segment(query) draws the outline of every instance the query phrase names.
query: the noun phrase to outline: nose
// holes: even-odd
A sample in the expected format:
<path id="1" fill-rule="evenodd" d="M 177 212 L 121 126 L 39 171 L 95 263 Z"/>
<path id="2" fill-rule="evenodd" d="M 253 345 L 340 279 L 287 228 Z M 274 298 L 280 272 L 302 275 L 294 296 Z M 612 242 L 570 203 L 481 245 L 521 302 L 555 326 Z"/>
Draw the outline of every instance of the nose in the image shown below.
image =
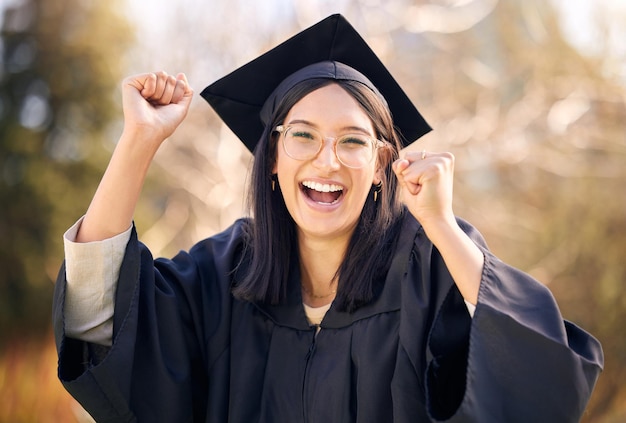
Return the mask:
<path id="1" fill-rule="evenodd" d="M 334 171 L 339 169 L 341 165 L 336 154 L 334 146 L 335 146 L 334 139 L 324 139 L 322 147 L 313 160 L 313 164 L 318 168 L 324 170 L 330 171 Z"/>

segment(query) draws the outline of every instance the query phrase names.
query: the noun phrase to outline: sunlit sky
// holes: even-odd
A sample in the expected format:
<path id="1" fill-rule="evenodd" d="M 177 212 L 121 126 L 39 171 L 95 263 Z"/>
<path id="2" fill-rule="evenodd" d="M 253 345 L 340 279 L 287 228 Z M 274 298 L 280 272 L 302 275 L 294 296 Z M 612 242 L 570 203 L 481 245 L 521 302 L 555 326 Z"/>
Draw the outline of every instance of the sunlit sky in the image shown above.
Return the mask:
<path id="1" fill-rule="evenodd" d="M 610 32 L 612 48 L 616 50 L 620 49 L 623 56 L 626 52 L 624 42 L 626 32 L 626 0 L 551 0 L 560 13 L 562 27 L 565 35 L 573 44 L 585 50 L 594 51 L 598 44 L 599 29 L 596 24 L 596 19 L 608 19 L 609 28 L 603 28 Z"/>
<path id="2" fill-rule="evenodd" d="M 559 12 L 563 33 L 569 42 L 584 53 L 591 55 L 610 55 L 615 63 L 614 68 L 610 71 L 620 74 L 622 79 L 626 84 L 626 45 L 623 41 L 626 37 L 626 0 L 550 0 Z M 234 5 L 229 13 L 249 13 L 253 8 L 254 19 L 265 22 L 274 27 L 280 24 L 280 11 L 288 9 L 297 3 L 299 9 L 306 7 L 321 18 L 328 14 L 336 12 L 343 13 L 354 2 L 341 0 L 330 1 L 302 2 L 298 0 L 265 0 L 262 7 L 245 8 L 246 10 L 238 10 L 237 2 L 230 2 Z M 152 0 L 148 3 L 144 0 L 123 0 L 127 2 L 130 20 L 138 26 L 140 39 L 148 42 L 155 39 L 157 34 L 171 17 L 172 5 L 171 0 Z M 208 2 L 196 0 L 180 0 L 174 4 L 185 9 L 190 13 L 211 13 L 212 5 L 229 2 Z M 442 0 L 434 3 L 449 5 L 458 5 L 470 3 L 494 3 L 490 0 Z M 600 40 L 603 35 L 609 37 L 609 45 L 603 50 L 599 50 Z M 367 0 L 360 3 L 374 6 L 380 4 L 380 0 Z M 145 46 L 158 55 L 158 45 Z M 228 13 L 221 12 L 223 20 L 228 21 Z M 302 6 L 307 3 L 311 6 Z"/>
<path id="3" fill-rule="evenodd" d="M 261 7 L 245 8 L 236 2 L 222 1 L 180 0 L 174 3 L 170 0 L 122 0 L 122 4 L 126 4 L 129 18 L 138 30 L 138 40 L 146 50 L 146 56 L 164 54 L 159 48 L 159 43 L 150 43 L 158 37 L 159 32 L 167 28 L 174 8 L 188 12 L 209 14 L 215 5 L 221 4 L 221 18 L 227 22 L 229 13 L 249 13 L 252 8 L 255 19 L 280 25 L 280 11 L 288 9 L 297 4 L 299 9 L 307 8 L 319 14 L 320 19 L 325 14 L 344 11 L 353 2 L 344 0 L 321 0 L 314 2 L 295 0 L 264 0 Z M 570 43 L 586 54 L 602 55 L 611 55 L 617 63 L 616 70 L 626 82 L 626 45 L 623 41 L 626 37 L 626 0 L 550 0 L 559 12 L 564 35 Z M 455 5 L 471 3 L 492 3 L 492 0 L 439 0 L 438 4 Z M 603 32 L 609 36 L 608 51 L 600 51 L 598 41 Z M 0 14 L 6 6 L 17 4 L 25 0 L 0 0 Z M 381 0 L 365 0 L 360 3 L 377 6 Z M 228 9 L 228 4 L 233 4 L 232 8 Z"/>
<path id="4" fill-rule="evenodd" d="M 569 42 L 584 52 L 595 55 L 608 54 L 615 59 L 615 73 L 619 74 L 622 81 L 626 84 L 626 45 L 624 41 L 626 37 L 626 0 L 551 0 L 560 13 L 562 30 Z M 601 36 L 604 30 L 609 38 L 608 51 L 604 52 L 599 49 Z"/>
<path id="5" fill-rule="evenodd" d="M 207 26 L 217 19 L 227 22 L 230 14 L 254 14 L 246 17 L 261 23 L 262 27 L 280 29 L 281 12 L 296 8 L 321 18 L 328 14 L 337 12 L 346 13 L 354 2 L 346 0 L 317 0 L 313 2 L 301 0 L 265 0 L 261 3 L 250 3 L 222 0 L 208 1 L 198 0 L 181 0 L 174 2 L 170 0 L 120 0 L 126 5 L 127 15 L 131 24 L 137 28 L 138 40 L 141 50 L 138 62 L 142 65 L 152 65 L 151 60 L 158 65 L 160 57 L 169 53 L 161 50 L 159 39 L 165 36 L 173 21 L 182 14 L 207 16 Z M 609 71 L 618 74 L 626 84 L 626 45 L 623 41 L 626 37 L 626 0 L 550 0 L 559 13 L 563 32 L 567 40 L 582 52 L 591 55 L 601 55 L 612 58 L 613 66 Z M 497 0 L 439 0 L 431 3 L 452 7 L 466 5 L 470 3 L 485 4 L 497 2 Z M 25 0 L 0 0 L 0 13 L 8 6 L 20 3 Z M 374 7 L 380 4 L 382 0 L 361 0 L 361 4 Z M 598 40 L 608 36 L 609 44 L 605 45 Z M 312 19 L 307 25 L 316 21 Z"/>

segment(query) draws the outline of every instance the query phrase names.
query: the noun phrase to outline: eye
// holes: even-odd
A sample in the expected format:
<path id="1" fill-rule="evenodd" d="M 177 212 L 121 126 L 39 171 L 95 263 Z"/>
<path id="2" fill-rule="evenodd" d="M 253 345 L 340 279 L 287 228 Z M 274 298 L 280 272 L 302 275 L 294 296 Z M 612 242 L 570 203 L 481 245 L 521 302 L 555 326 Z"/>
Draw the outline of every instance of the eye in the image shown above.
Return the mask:
<path id="1" fill-rule="evenodd" d="M 297 138 L 308 139 L 312 140 L 316 138 L 315 137 L 314 134 L 308 131 L 299 129 L 297 130 L 294 129 L 291 133 L 292 137 Z"/>
<path id="2" fill-rule="evenodd" d="M 290 128 L 288 135 L 287 140 L 297 144 L 301 147 L 305 147 L 309 149 L 317 149 L 319 144 L 321 143 L 321 136 L 313 129 L 306 126 L 297 125 Z"/>
<path id="3" fill-rule="evenodd" d="M 340 144 L 345 147 L 350 148 L 354 148 L 367 147 L 369 144 L 369 139 L 355 135 L 349 135 L 344 137 L 340 140 Z"/>

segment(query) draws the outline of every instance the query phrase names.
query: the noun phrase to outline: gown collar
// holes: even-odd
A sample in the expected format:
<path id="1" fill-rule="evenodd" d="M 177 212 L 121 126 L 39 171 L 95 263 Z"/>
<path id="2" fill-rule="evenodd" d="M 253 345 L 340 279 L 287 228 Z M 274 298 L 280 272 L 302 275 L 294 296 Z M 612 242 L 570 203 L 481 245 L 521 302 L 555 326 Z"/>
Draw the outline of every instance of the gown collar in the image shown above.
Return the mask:
<path id="1" fill-rule="evenodd" d="M 402 226 L 390 267 L 381 290 L 374 300 L 352 312 L 341 311 L 332 306 L 326 314 L 321 324 L 321 328 L 331 328 L 335 329 L 348 326 L 359 320 L 366 319 L 375 315 L 397 311 L 400 309 L 401 297 L 401 282 L 406 271 L 413 246 L 415 237 L 422 226 L 408 213 L 404 213 Z M 312 330 L 305 314 L 301 292 L 300 275 L 299 267 L 296 262 L 291 267 L 286 302 L 276 305 L 255 303 L 256 307 L 276 324 L 298 330 Z"/>

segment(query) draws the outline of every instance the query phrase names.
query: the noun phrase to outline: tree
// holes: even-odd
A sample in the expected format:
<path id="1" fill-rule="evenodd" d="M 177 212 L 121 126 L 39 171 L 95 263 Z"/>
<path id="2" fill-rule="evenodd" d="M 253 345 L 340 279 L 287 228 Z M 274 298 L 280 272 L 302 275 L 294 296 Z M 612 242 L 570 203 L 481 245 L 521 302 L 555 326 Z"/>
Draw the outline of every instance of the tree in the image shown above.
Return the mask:
<path id="1" fill-rule="evenodd" d="M 0 330 L 3 334 L 48 329 L 49 323 L 52 284 L 63 255 L 61 235 L 65 228 L 83 212 L 96 185 L 108 156 L 105 143 L 119 114 L 118 86 L 126 48 L 131 40 L 132 34 L 126 20 L 116 13 L 115 2 L 104 2 L 25 0 L 5 7 L 1 28 L 0 97 L 0 227 L 0 269 Z"/>

